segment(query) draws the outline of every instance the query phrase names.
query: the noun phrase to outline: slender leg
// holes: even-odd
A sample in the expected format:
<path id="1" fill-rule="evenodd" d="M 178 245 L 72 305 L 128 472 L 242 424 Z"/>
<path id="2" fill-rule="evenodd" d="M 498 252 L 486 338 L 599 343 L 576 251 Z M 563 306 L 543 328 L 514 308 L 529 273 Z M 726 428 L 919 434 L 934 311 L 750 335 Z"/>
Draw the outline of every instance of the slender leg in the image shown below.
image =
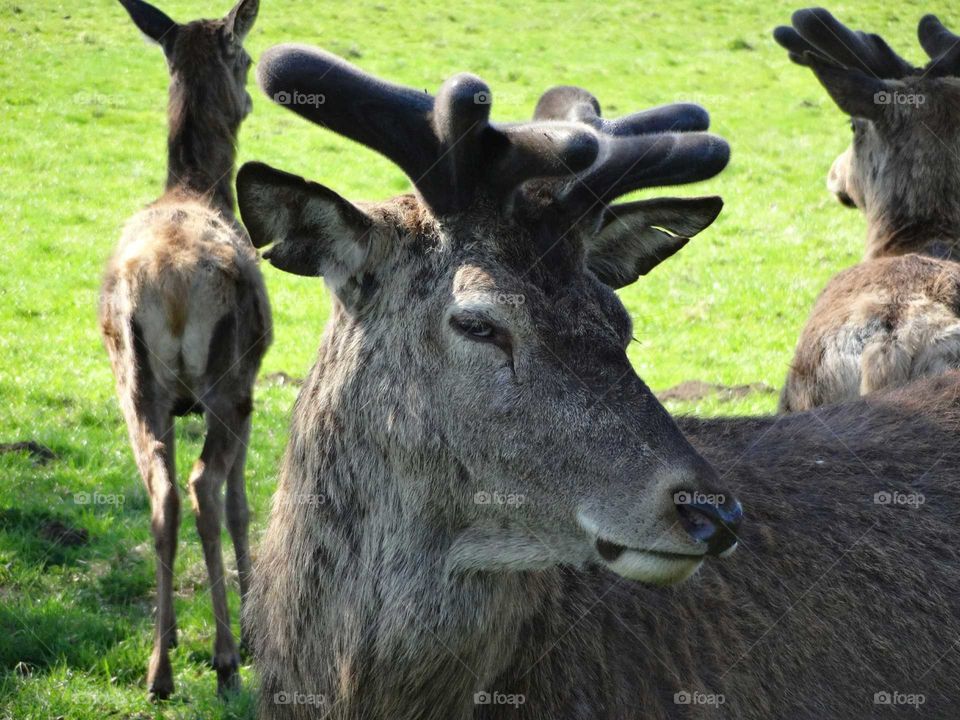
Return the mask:
<path id="1" fill-rule="evenodd" d="M 168 649 L 176 643 L 176 624 L 173 605 L 173 575 L 180 515 L 180 504 L 175 475 L 175 443 L 172 414 L 163 397 L 158 396 L 145 343 L 140 329 L 132 318 L 117 314 L 108 325 L 117 331 L 105 333 L 105 342 L 114 372 L 117 392 L 137 466 L 145 484 L 151 503 L 151 527 L 155 545 L 157 595 L 154 645 L 148 667 L 147 681 L 149 694 L 156 699 L 167 699 L 175 688 Z"/>
<path id="2" fill-rule="evenodd" d="M 227 477 L 226 500 L 226 513 L 227 525 L 233 542 L 238 572 L 241 601 L 241 648 L 247 649 L 247 634 L 244 627 L 242 608 L 246 600 L 251 570 L 248 535 L 249 521 L 250 514 L 246 495 L 244 474 L 246 455 L 250 434 L 250 415 L 243 420 L 240 436 L 240 443 L 232 466 Z"/>
<path id="3" fill-rule="evenodd" d="M 173 421 L 169 414 L 161 413 L 162 417 L 156 418 L 135 411 L 128 414 L 127 421 L 136 461 L 147 488 L 151 503 L 151 524 L 156 554 L 157 606 L 154 645 L 148 668 L 147 680 L 149 693 L 156 699 L 166 699 L 172 694 L 174 687 L 169 649 L 176 641 L 176 629 L 173 605 L 173 575 L 180 515 L 180 504 L 175 478 Z"/>
<path id="4" fill-rule="evenodd" d="M 218 692 L 222 694 L 237 687 L 238 679 L 239 656 L 231 629 L 220 540 L 220 492 L 242 444 L 240 438 L 243 423 L 232 408 L 225 409 L 213 407 L 207 414 L 207 434 L 200 458 L 194 465 L 190 478 L 190 492 L 207 568 L 216 627 L 216 634 L 213 663 L 218 675 Z"/>
<path id="5" fill-rule="evenodd" d="M 177 546 L 180 517 L 180 503 L 178 486 L 176 478 L 175 437 L 174 418 L 167 415 L 168 425 L 164 432 L 164 445 L 167 451 L 166 464 L 171 491 L 175 502 L 172 509 L 168 506 L 167 511 L 172 515 L 172 549 L 169 554 L 169 561 L 165 564 L 169 571 L 170 602 L 166 606 L 168 610 L 164 630 L 170 649 L 178 646 L 178 635 L 175 611 L 172 600 L 173 590 L 173 571 Z"/>

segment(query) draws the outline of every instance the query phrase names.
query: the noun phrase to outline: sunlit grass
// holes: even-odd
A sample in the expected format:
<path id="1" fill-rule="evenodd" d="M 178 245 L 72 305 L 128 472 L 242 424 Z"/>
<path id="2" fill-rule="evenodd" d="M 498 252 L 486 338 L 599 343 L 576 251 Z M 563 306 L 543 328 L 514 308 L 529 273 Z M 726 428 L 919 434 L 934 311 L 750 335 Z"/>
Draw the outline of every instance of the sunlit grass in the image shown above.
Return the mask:
<path id="1" fill-rule="evenodd" d="M 225 706 L 216 700 L 211 655 L 213 628 L 202 557 L 186 502 L 176 569 L 180 646 L 172 653 L 178 693 L 162 711 L 147 703 L 143 681 L 152 631 L 153 561 L 146 497 L 136 472 L 115 401 L 109 367 L 96 330 L 95 307 L 101 271 L 126 217 L 158 195 L 164 179 L 166 72 L 160 50 L 143 42 L 117 2 L 0 1 L 0 442 L 33 439 L 53 449 L 58 459 L 41 465 L 22 455 L 0 455 L 0 718 L 251 717 L 250 691 Z M 648 383 L 659 391 L 691 378 L 726 385 L 760 383 L 779 388 L 805 315 L 828 276 L 859 258 L 864 231 L 862 218 L 832 202 L 823 188 L 827 168 L 850 139 L 845 121 L 807 70 L 790 65 L 769 34 L 796 6 L 755 0 L 578 3 L 541 0 L 507 3 L 468 1 L 386 3 L 381 0 L 263 0 L 258 24 L 246 44 L 254 57 L 278 41 L 320 44 L 377 74 L 419 88 L 436 89 L 447 76 L 465 69 L 480 75 L 493 87 L 495 120 L 528 118 L 539 94 L 553 84 L 576 83 L 595 91 L 610 115 L 674 100 L 698 100 L 712 112 L 714 130 L 731 140 L 734 158 L 722 178 L 670 194 L 722 194 L 727 205 L 719 220 L 679 255 L 621 294 L 636 322 L 630 357 Z M 378 199 L 407 189 L 405 177 L 384 159 L 298 119 L 253 91 L 256 110 L 241 132 L 240 160 L 259 159 L 325 183 L 349 198 Z M 266 270 L 277 334 L 263 371 L 305 375 L 329 308 L 322 283 Z M 259 386 L 248 478 L 255 538 L 263 529 L 296 388 L 266 384 Z M 919 58 L 915 22 L 927 11 L 953 21 L 946 5 L 866 0 L 831 7 L 844 21 L 882 33 L 908 57 Z M 729 402 L 715 396 L 671 406 L 671 410 L 707 414 L 772 412 L 776 392 L 757 392 Z M 199 451 L 200 421 L 181 421 L 177 435 L 181 479 Z M 53 521 L 88 530 L 86 545 L 61 548 L 43 537 L 43 528 Z M 179 20 L 227 12 L 228 4 L 173 0 L 161 6 Z M 114 503 L 78 503 L 82 492 L 113 497 Z M 243 668 L 246 689 L 255 679 Z M 237 594 L 229 598 L 236 621 Z"/>

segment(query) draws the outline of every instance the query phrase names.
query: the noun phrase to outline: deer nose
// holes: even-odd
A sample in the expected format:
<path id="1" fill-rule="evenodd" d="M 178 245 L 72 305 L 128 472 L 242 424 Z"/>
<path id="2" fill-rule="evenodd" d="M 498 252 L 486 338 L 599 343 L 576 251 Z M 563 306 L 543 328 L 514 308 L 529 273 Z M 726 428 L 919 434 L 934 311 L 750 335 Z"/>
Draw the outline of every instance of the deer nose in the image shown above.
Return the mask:
<path id="1" fill-rule="evenodd" d="M 732 551 L 737 543 L 737 531 L 742 520 L 743 512 L 739 501 L 734 498 L 727 498 L 717 495 L 709 495 L 701 492 L 682 491 L 675 493 L 674 502 L 682 526 L 695 541 L 707 543 L 707 555 L 721 556 Z"/>

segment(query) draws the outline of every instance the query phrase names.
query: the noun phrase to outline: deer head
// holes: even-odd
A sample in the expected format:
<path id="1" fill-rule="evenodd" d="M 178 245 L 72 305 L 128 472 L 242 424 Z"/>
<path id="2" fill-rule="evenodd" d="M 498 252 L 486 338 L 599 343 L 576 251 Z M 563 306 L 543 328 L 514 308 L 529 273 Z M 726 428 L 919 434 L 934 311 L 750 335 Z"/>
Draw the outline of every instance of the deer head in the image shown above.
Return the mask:
<path id="1" fill-rule="evenodd" d="M 713 486 L 717 479 L 631 367 L 624 349 L 638 332 L 614 291 L 649 271 L 713 221 L 721 209 L 720 198 L 658 199 L 615 205 L 613 199 L 638 188 L 703 180 L 723 170 L 730 154 L 724 140 L 705 133 L 708 115 L 696 105 L 670 105 L 608 122 L 591 94 L 574 87 L 555 88 L 542 96 L 532 123 L 495 124 L 490 121 L 490 89 L 475 75 L 457 75 L 443 84 L 436 96 L 382 81 L 323 51 L 303 46 L 280 46 L 265 53 L 257 73 L 265 93 L 317 124 L 371 147 L 394 161 L 412 180 L 416 192 L 384 203 L 352 203 L 323 186 L 254 162 L 243 166 L 237 180 L 239 207 L 252 239 L 274 266 L 299 275 L 323 276 L 336 301 L 312 379 L 298 402 L 287 472 L 310 484 L 323 472 L 311 457 L 350 433 L 345 452 L 361 455 L 365 470 L 353 469 L 349 490 L 329 483 L 323 492 L 391 508 L 421 525 L 445 529 L 433 544 L 449 542 L 450 566 L 465 570 L 520 569 L 596 560 L 627 576 L 653 582 L 678 581 L 693 572 L 704 558 L 731 550 L 741 513 L 738 502 Z"/>
<path id="2" fill-rule="evenodd" d="M 810 68 L 840 109 L 851 117 L 852 145 L 836 159 L 828 174 L 827 188 L 845 205 L 862 209 L 870 222 L 871 232 L 868 255 L 911 242 L 919 235 L 953 234 L 960 217 L 960 198 L 954 190 L 960 181 L 960 125 L 955 121 L 960 111 L 960 82 L 955 76 L 960 66 L 960 37 L 952 34 L 932 15 L 924 16 L 919 25 L 919 41 L 932 60 L 924 67 L 915 67 L 896 54 L 879 35 L 849 30 L 824 9 L 807 9 L 794 12 L 791 27 L 777 27 L 773 37 L 787 50 L 792 61 Z"/>
<path id="3" fill-rule="evenodd" d="M 160 45 L 166 58 L 171 76 L 171 115 L 180 104 L 205 104 L 211 106 L 235 133 L 241 122 L 252 109 L 251 99 L 246 90 L 246 81 L 251 59 L 243 47 L 243 42 L 255 22 L 260 0 L 240 0 L 224 18 L 215 20 L 199 20 L 180 25 L 155 7 L 142 0 L 119 0 L 135 24 L 147 37 Z"/>

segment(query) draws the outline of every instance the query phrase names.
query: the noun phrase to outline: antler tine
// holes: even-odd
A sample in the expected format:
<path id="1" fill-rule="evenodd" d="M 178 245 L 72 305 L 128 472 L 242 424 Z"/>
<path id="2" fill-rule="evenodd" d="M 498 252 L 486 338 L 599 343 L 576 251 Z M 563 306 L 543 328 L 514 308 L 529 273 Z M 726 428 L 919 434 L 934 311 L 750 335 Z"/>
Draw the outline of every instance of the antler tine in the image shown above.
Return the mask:
<path id="1" fill-rule="evenodd" d="M 838 21 L 833 15 L 823 8 L 797 10 L 792 17 L 792 23 L 798 34 L 816 53 L 842 66 L 863 71 L 883 79 L 893 79 L 905 77 L 914 71 L 913 67 L 893 51 L 887 43 L 877 35 L 851 30 Z M 790 34 L 781 32 L 779 38 L 775 32 L 776 39 L 794 55 L 804 56 L 796 50 L 800 46 Z"/>
<path id="2" fill-rule="evenodd" d="M 447 202 L 456 207 L 460 207 L 468 203 L 476 186 L 478 169 L 476 161 L 481 151 L 483 132 L 489 125 L 490 106 L 489 102 L 490 88 L 479 78 L 471 74 L 464 73 L 448 78 L 441 87 L 434 101 L 432 124 L 444 156 L 437 160 L 450 169 L 446 191 L 448 195 Z M 481 98 L 487 101 L 478 102 Z"/>
<path id="3" fill-rule="evenodd" d="M 921 19 L 918 26 L 918 38 L 921 45 L 931 59 L 927 67 L 929 72 L 935 68 L 942 74 L 955 74 L 960 64 L 960 37 L 946 28 L 935 15 L 929 14 Z"/>
<path id="4" fill-rule="evenodd" d="M 701 106 L 691 103 L 675 103 L 649 109 L 613 120 L 602 119 L 600 106 L 597 98 L 584 89 L 574 86 L 557 86 L 545 92 L 539 100 L 534 113 L 534 119 L 566 120 L 586 123 L 605 135 L 626 136 L 648 133 L 698 131 L 706 130 L 709 126 L 709 115 Z"/>
<path id="5" fill-rule="evenodd" d="M 275 101 L 311 121 L 363 144 L 384 155 L 396 164 L 410 177 L 416 179 L 421 192 L 431 194 L 433 184 L 440 186 L 443 181 L 428 172 L 440 153 L 440 144 L 429 120 L 435 103 L 429 94 L 381 81 L 363 72 L 332 54 L 309 46 L 288 44 L 272 47 L 264 53 L 258 65 L 257 78 L 262 91 Z"/>
<path id="6" fill-rule="evenodd" d="M 699 132 L 682 133 L 654 133 L 629 137 L 605 137 L 600 158 L 569 187 L 565 200 L 579 206 L 590 208 L 607 205 L 621 195 L 647 187 L 683 184 L 709 179 L 723 170 L 729 161 L 729 145 L 721 137 Z"/>
<path id="7" fill-rule="evenodd" d="M 956 47 L 960 42 L 960 37 L 948 30 L 934 14 L 926 14 L 920 21 L 918 25 L 918 38 L 921 45 L 931 59 L 937 59 Z"/>
<path id="8" fill-rule="evenodd" d="M 454 76 L 442 85 L 435 99 L 430 94 L 378 80 L 330 53 L 309 46 L 283 45 L 269 49 L 259 61 L 258 82 L 266 94 L 309 120 L 370 147 L 393 161 L 410 177 L 422 200 L 438 215 L 453 214 L 465 208 L 480 192 L 504 196 L 527 179 L 571 174 L 590 166 L 600 149 L 594 132 L 575 123 L 534 123 L 500 127 L 490 123 L 490 89 L 481 79 L 467 73 Z"/>
<path id="9" fill-rule="evenodd" d="M 535 119 L 576 121 L 593 127 L 599 133 L 600 155 L 592 166 L 569 183 L 563 200 L 571 205 L 575 213 L 598 206 L 602 207 L 621 195 L 645 187 L 686 183 L 706 179 L 719 173 L 729 161 L 729 146 L 721 138 L 700 132 L 709 126 L 709 115 L 698 105 L 686 103 L 667 105 L 633 114 L 614 120 L 606 120 L 601 117 L 599 101 L 586 90 L 573 86 L 558 86 L 547 91 L 539 100 L 534 115 Z"/>

